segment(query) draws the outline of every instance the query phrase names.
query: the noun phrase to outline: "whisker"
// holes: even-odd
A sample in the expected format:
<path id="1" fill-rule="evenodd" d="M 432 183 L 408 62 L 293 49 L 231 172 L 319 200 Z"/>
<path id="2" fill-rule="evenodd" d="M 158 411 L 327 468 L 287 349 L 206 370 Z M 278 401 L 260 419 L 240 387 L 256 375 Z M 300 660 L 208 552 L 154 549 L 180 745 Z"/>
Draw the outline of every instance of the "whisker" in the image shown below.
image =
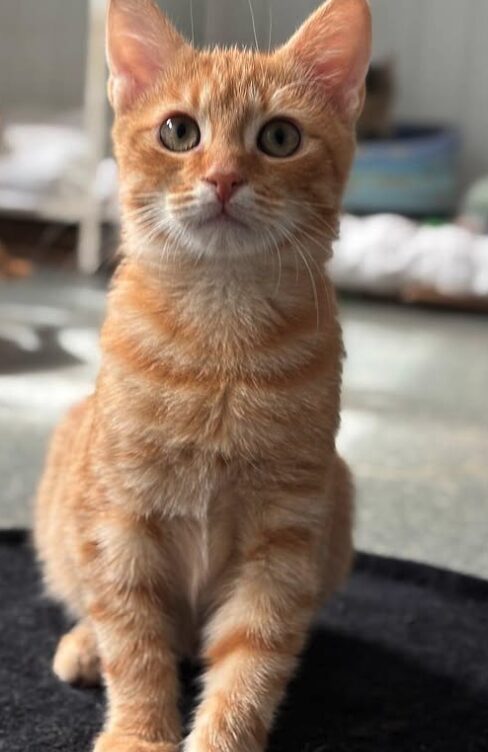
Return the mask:
<path id="1" fill-rule="evenodd" d="M 190 14 L 191 32 L 191 40 L 193 46 L 195 43 L 194 19 L 193 12 L 193 0 L 190 0 L 189 5 Z"/>
<path id="2" fill-rule="evenodd" d="M 186 191 L 182 191 L 176 194 L 170 195 L 168 198 L 168 203 L 175 204 L 183 200 L 190 200 L 195 198 L 193 189 Z"/>
<path id="3" fill-rule="evenodd" d="M 317 329 L 319 329 L 320 323 L 319 303 L 318 298 L 314 277 L 306 258 L 303 254 L 302 250 L 298 244 L 297 250 L 305 265 L 309 275 L 313 291 L 316 314 L 317 319 L 316 320 Z"/>
<path id="4" fill-rule="evenodd" d="M 336 211 L 337 209 L 335 206 L 331 205 L 324 201 L 312 201 L 306 198 L 298 199 L 286 198 L 285 202 L 290 204 L 317 208 L 321 208 L 327 211 Z"/>
<path id="5" fill-rule="evenodd" d="M 305 245 L 301 245 L 302 250 L 307 256 L 310 261 L 315 267 L 318 273 L 319 279 L 321 280 L 324 290 L 329 316 L 332 316 L 332 306 L 327 283 L 327 277 L 324 266 L 319 264 L 317 260 L 311 252 Z M 304 235 L 321 251 L 325 250 L 323 246 L 324 242 L 323 237 L 316 237 L 312 234 L 302 229 L 300 233 Z M 294 234 L 295 242 L 299 243 L 298 237 Z"/>
<path id="6" fill-rule="evenodd" d="M 273 21 L 272 10 L 272 6 L 271 4 L 272 0 L 268 0 L 268 17 L 269 21 L 268 38 L 268 53 L 269 55 L 271 51 L 272 41 Z"/>
<path id="7" fill-rule="evenodd" d="M 308 254 L 305 256 L 306 249 L 299 241 L 295 234 L 283 226 L 282 230 L 286 235 L 290 243 L 298 253 L 308 273 L 311 283 L 314 300 L 316 315 L 316 320 L 317 330 L 320 326 L 320 311 L 318 294 L 314 275 L 307 259 Z M 317 268 L 320 277 L 324 274 L 317 265 Z"/>
<path id="8" fill-rule="evenodd" d="M 255 44 L 256 51 L 259 51 L 259 46 L 257 36 L 255 18 L 254 12 L 252 4 L 252 0 L 248 0 L 248 2 L 251 18 L 253 32 Z"/>
<path id="9" fill-rule="evenodd" d="M 156 201 L 157 200 L 161 201 L 162 197 L 161 191 L 132 191 L 128 190 L 125 194 L 135 199 L 144 201 L 147 200 L 151 201 L 152 200 Z"/>
<path id="10" fill-rule="evenodd" d="M 315 228 L 306 223 L 302 220 L 295 220 L 294 223 L 295 228 L 318 244 L 326 245 L 331 243 L 337 236 L 337 230 L 329 223 L 325 220 L 319 219 L 323 227 Z M 329 232 L 323 232 L 324 229 Z"/>
<path id="11" fill-rule="evenodd" d="M 332 309 L 331 302 L 327 285 L 326 276 L 324 271 L 318 264 L 316 260 L 310 252 L 304 246 L 303 249 L 309 259 L 314 265 L 317 270 L 320 281 L 321 280 L 324 291 L 327 303 L 327 307 L 329 318 L 332 314 Z"/>
<path id="12" fill-rule="evenodd" d="M 337 228 L 325 217 L 321 214 L 313 210 L 309 210 L 310 219 L 318 223 L 321 229 L 326 229 L 331 237 L 327 236 L 327 240 L 334 240 L 337 236 Z M 305 223 L 305 220 L 303 219 L 294 218 L 294 222 L 295 226 L 305 229 L 310 229 L 310 225 Z"/>
<path id="13" fill-rule="evenodd" d="M 272 261 L 273 267 L 273 276 L 275 272 L 275 255 L 273 252 L 273 247 L 272 242 L 270 243 L 267 242 L 264 247 L 264 250 L 266 254 L 267 259 Z M 272 240 L 270 231 L 267 231 L 266 234 L 267 239 L 269 237 L 270 241 Z"/>
<path id="14" fill-rule="evenodd" d="M 276 252 L 276 256 L 278 261 L 278 276 L 273 293 L 273 297 L 276 297 L 278 294 L 281 286 L 282 272 L 282 263 L 281 248 L 276 238 L 273 234 L 270 229 L 264 227 L 266 235 L 269 239 L 271 243 L 271 248 Z"/>

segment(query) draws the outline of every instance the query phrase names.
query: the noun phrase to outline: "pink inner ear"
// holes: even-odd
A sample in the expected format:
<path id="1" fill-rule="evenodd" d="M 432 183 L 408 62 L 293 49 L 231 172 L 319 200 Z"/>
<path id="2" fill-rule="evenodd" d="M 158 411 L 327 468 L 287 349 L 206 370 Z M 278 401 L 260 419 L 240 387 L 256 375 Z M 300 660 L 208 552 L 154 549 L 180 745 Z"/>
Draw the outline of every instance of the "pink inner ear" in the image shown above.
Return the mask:
<path id="1" fill-rule="evenodd" d="M 110 0 L 107 28 L 107 58 L 112 80 L 111 85 L 112 98 L 117 109 L 127 107 L 147 88 L 153 83 L 161 72 L 172 62 L 175 55 L 186 43 L 151 0 Z"/>
<path id="2" fill-rule="evenodd" d="M 362 99 L 362 90 L 369 64 L 371 53 L 371 18 L 368 3 L 364 0 L 330 0 L 314 13 L 295 34 L 285 48 L 303 65 L 308 69 L 334 100 L 347 118 L 353 118 L 358 115 Z"/>
<path id="3" fill-rule="evenodd" d="M 141 93 L 143 89 L 149 85 L 151 81 L 157 74 L 157 68 L 152 62 L 150 58 L 144 58 L 142 51 L 132 44 L 128 38 L 120 35 L 120 48 L 118 48 L 119 42 L 115 43 L 111 49 L 115 49 L 115 53 L 112 58 L 112 66 L 111 64 L 112 75 L 116 80 L 116 85 L 119 90 L 124 90 L 126 98 L 131 99 Z"/>

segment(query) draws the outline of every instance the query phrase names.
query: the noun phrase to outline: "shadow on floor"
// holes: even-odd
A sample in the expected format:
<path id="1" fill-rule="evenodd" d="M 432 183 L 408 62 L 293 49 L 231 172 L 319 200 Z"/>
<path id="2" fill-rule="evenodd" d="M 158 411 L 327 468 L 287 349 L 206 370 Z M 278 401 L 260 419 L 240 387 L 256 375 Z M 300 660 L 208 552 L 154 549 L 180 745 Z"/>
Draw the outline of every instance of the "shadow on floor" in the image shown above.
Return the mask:
<path id="1" fill-rule="evenodd" d="M 36 372 L 80 364 L 82 361 L 62 348 L 58 336 L 61 329 L 54 327 L 45 327 L 32 327 L 27 331 L 22 332 L 12 331 L 12 336 L 8 340 L 0 336 L 0 374 L 12 374 L 26 372 Z M 23 342 L 22 335 L 28 337 L 27 342 Z"/>

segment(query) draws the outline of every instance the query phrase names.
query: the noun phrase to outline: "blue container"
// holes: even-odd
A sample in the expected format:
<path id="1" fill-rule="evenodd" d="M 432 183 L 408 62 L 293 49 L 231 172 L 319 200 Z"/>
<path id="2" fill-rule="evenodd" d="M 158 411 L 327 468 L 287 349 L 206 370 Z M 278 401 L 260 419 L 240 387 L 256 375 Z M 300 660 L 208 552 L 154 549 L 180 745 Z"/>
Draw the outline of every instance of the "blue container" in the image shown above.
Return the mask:
<path id="1" fill-rule="evenodd" d="M 403 125 L 397 128 L 392 138 L 387 140 L 365 141 L 359 144 L 344 202 L 345 210 L 355 213 L 391 212 L 415 216 L 450 214 L 455 210 L 458 196 L 458 170 L 460 147 L 459 133 L 451 129 Z"/>

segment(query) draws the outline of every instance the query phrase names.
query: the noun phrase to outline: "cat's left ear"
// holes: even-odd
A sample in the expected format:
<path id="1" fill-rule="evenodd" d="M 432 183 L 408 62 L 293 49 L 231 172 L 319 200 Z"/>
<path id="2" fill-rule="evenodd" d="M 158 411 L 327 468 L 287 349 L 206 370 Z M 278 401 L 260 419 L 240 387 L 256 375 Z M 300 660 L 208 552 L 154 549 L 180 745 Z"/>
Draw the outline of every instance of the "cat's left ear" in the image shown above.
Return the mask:
<path id="1" fill-rule="evenodd" d="M 364 102 L 365 82 L 371 55 L 371 13 L 367 0 L 329 0 L 312 14 L 278 53 L 290 56 L 321 86 L 325 94 L 335 103 L 340 114 L 348 121 L 355 122 L 359 116 Z"/>
<path id="2" fill-rule="evenodd" d="M 111 103 L 116 111 L 123 111 L 129 108 L 143 92 L 153 84 L 162 71 L 174 61 L 175 56 L 185 49 L 190 49 L 190 45 L 180 35 L 159 9 L 153 0 L 109 0 L 107 16 L 106 51 L 110 74 L 108 90 Z"/>

